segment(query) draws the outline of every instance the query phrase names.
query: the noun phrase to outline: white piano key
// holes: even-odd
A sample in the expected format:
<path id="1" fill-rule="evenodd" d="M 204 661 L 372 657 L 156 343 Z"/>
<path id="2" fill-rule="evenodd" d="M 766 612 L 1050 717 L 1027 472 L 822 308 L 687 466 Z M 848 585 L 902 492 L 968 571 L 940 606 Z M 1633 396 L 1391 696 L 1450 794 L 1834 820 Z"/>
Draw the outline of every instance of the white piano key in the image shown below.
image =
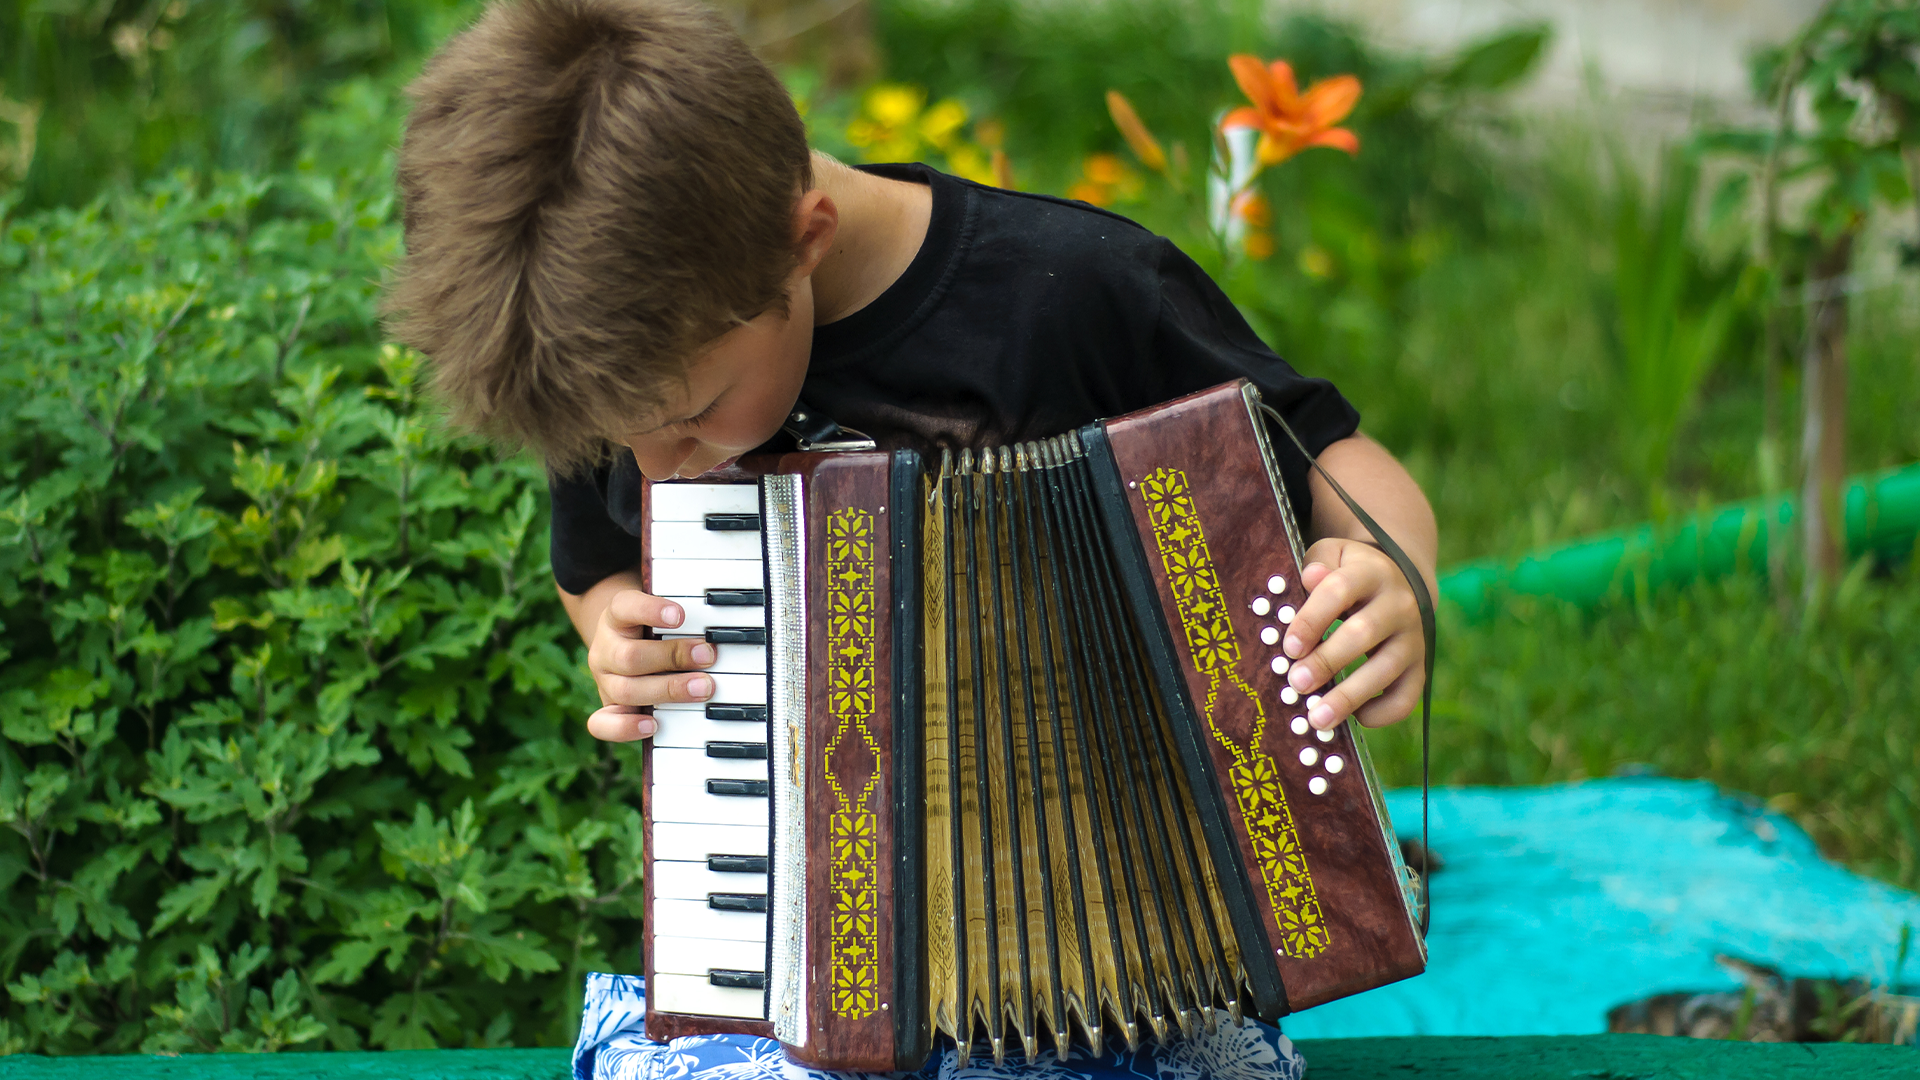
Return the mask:
<path id="1" fill-rule="evenodd" d="M 651 741 L 656 750 L 663 748 L 692 748 L 703 751 L 708 742 L 767 742 L 769 738 L 765 722 L 712 720 L 695 711 L 656 712 L 657 730 Z"/>
<path id="2" fill-rule="evenodd" d="M 770 812 L 769 799 L 765 797 L 715 795 L 706 791 L 703 778 L 683 783 L 662 784 L 657 772 L 650 802 L 652 819 L 657 822 L 677 822 L 701 824 L 742 825 L 767 826 Z"/>
<path id="3" fill-rule="evenodd" d="M 660 629 L 661 634 L 692 635 L 703 634 L 708 629 L 714 627 L 763 627 L 767 625 L 766 609 L 760 606 L 746 607 L 709 605 L 701 593 L 685 596 L 671 595 L 666 597 L 683 608 L 684 617 L 680 626 Z"/>
<path id="4" fill-rule="evenodd" d="M 651 589 L 656 596 L 703 596 L 706 589 L 764 589 L 763 565 L 759 560 L 736 559 L 690 558 L 674 559 L 656 558 L 651 560 Z"/>
<path id="5" fill-rule="evenodd" d="M 766 671 L 766 646 L 743 644 L 716 644 L 716 662 L 703 670 L 713 673 L 723 673 L 764 675 Z M 664 634 L 660 637 L 674 639 L 691 637 L 695 635 Z"/>
<path id="6" fill-rule="evenodd" d="M 712 968 L 748 971 L 764 971 L 766 960 L 765 943 L 668 936 L 655 933 L 652 944 L 652 964 L 656 977 L 665 974 L 691 975 L 705 978 Z"/>
<path id="7" fill-rule="evenodd" d="M 727 484 L 703 483 L 664 483 L 651 486 L 651 515 L 653 521 L 704 522 L 705 515 L 711 513 L 759 513 L 759 486 L 753 483 Z"/>
<path id="8" fill-rule="evenodd" d="M 653 559 L 716 559 L 761 561 L 762 557 L 761 535 L 760 531 L 715 530 L 707 528 L 703 522 L 656 521 L 651 522 L 646 555 Z"/>
<path id="9" fill-rule="evenodd" d="M 647 987 L 648 1001 L 654 1012 L 764 1019 L 765 991 L 712 986 L 704 975 L 657 974 Z"/>
<path id="10" fill-rule="evenodd" d="M 652 775 L 656 789 L 703 784 L 708 778 L 765 779 L 769 778 L 768 760 L 717 758 L 706 756 L 704 748 L 673 748 L 656 746 L 652 754 Z"/>
<path id="11" fill-rule="evenodd" d="M 766 704 L 767 685 L 765 675 L 730 673 L 710 673 L 715 683 L 715 693 L 705 702 L 673 702 L 654 705 L 655 711 L 690 711 L 703 712 L 707 703 L 742 704 Z"/>
<path id="12" fill-rule="evenodd" d="M 687 899 L 704 901 L 710 893 L 768 893 L 768 874 L 727 873 L 710 870 L 705 862 L 676 862 L 660 861 L 653 864 L 652 885 L 656 899 Z M 709 966 L 729 967 L 734 965 L 714 964 Z"/>
<path id="13" fill-rule="evenodd" d="M 765 942 L 768 919 L 767 913 L 718 910 L 710 907 L 704 896 L 698 900 L 656 897 L 654 904 L 654 926 L 673 935 L 735 941 Z"/>
<path id="14" fill-rule="evenodd" d="M 715 855 L 768 855 L 770 850 L 768 827 L 763 823 L 753 826 L 665 822 L 656 820 L 652 828 L 651 854 L 655 860 L 701 861 Z"/>

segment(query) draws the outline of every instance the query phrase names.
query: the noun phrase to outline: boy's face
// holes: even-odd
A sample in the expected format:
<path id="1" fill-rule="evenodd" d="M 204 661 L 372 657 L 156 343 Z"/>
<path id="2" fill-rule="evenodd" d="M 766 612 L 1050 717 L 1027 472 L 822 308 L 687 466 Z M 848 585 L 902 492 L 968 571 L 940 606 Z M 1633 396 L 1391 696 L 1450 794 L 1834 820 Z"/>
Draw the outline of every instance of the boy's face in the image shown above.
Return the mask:
<path id="1" fill-rule="evenodd" d="M 798 398 L 807 371 L 815 321 L 814 273 L 828 253 L 838 230 L 838 209 L 821 189 L 802 192 L 793 212 L 797 261 L 786 282 L 787 310 L 771 310 L 721 336 L 689 366 L 685 383 L 646 426 L 623 436 L 644 476 L 655 481 L 698 476 L 726 464 L 769 439 L 781 428 Z"/>
<path id="2" fill-rule="evenodd" d="M 810 284 L 803 276 L 791 284 L 788 311 L 771 310 L 723 335 L 689 367 L 684 387 L 672 394 L 652 425 L 624 437 L 642 474 L 654 481 L 697 476 L 728 463 L 767 440 L 781 428 L 798 397 L 807 370 L 813 331 L 813 308 Z"/>

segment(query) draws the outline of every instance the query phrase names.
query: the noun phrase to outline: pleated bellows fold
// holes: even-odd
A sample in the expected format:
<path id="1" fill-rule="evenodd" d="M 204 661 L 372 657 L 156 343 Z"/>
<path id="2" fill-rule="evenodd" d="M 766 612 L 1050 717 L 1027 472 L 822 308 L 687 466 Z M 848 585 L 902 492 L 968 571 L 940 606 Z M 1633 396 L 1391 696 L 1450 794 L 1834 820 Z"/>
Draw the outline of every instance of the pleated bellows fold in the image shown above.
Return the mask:
<path id="1" fill-rule="evenodd" d="M 983 1037 L 995 1057 L 1079 1046 L 1097 1055 L 1111 1036 L 1129 1045 L 1212 1029 L 1222 1014 L 1239 1018 L 1245 979 L 1168 721 L 1153 687 L 1136 619 L 1119 586 L 1113 543 L 1099 524 L 1087 459 L 1071 436 L 1008 448 L 945 456 L 923 491 L 924 577 L 929 1013 L 937 1030 L 963 1045 Z"/>

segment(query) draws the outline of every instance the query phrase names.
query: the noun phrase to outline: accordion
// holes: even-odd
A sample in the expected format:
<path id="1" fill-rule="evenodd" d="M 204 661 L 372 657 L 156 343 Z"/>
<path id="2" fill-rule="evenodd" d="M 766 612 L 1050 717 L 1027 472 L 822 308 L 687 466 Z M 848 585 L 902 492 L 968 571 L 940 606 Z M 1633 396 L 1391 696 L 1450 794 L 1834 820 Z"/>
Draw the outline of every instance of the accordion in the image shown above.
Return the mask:
<path id="1" fill-rule="evenodd" d="M 1047 440 L 923 460 L 914 451 L 769 454 L 699 479 L 646 485 L 644 587 L 683 606 L 685 622 L 662 636 L 703 636 L 717 647 L 709 702 L 659 706 L 645 761 L 647 1031 L 654 1038 L 729 1031 L 777 1037 L 791 1059 L 814 1068 L 875 1071 L 917 1068 L 940 1037 L 1002 1055 L 1177 1038 L 1248 1016 L 1267 1019 L 1419 973 L 1425 966 L 1416 878 L 1405 868 L 1357 726 L 1312 730 L 1279 643 L 1303 598 L 1301 541 L 1249 383 L 1237 382 Z"/>

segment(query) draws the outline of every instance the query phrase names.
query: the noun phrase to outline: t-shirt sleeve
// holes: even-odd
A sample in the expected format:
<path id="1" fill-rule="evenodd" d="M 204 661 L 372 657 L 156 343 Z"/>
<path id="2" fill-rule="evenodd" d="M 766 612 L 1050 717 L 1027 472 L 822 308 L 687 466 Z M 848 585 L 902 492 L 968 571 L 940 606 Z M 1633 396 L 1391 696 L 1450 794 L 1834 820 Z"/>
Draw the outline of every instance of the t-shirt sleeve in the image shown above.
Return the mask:
<path id="1" fill-rule="evenodd" d="M 1274 353 L 1258 336 L 1219 286 L 1175 244 L 1163 240 L 1160 262 L 1160 293 L 1153 348 L 1167 382 L 1162 388 L 1161 401 L 1244 377 L 1256 384 L 1265 402 L 1283 415 L 1309 451 L 1316 456 L 1329 445 L 1358 431 L 1359 413 L 1328 379 L 1305 377 Z M 1311 517 L 1311 495 L 1307 480 L 1309 465 L 1284 434 L 1270 431 L 1287 493 L 1303 524 Z"/>
<path id="2" fill-rule="evenodd" d="M 566 478 L 549 475 L 551 500 L 550 559 L 556 583 L 569 594 L 580 595 L 610 575 L 634 568 L 642 558 L 642 541 L 617 523 L 609 512 L 608 489 L 614 470 L 605 465 L 588 473 Z"/>

